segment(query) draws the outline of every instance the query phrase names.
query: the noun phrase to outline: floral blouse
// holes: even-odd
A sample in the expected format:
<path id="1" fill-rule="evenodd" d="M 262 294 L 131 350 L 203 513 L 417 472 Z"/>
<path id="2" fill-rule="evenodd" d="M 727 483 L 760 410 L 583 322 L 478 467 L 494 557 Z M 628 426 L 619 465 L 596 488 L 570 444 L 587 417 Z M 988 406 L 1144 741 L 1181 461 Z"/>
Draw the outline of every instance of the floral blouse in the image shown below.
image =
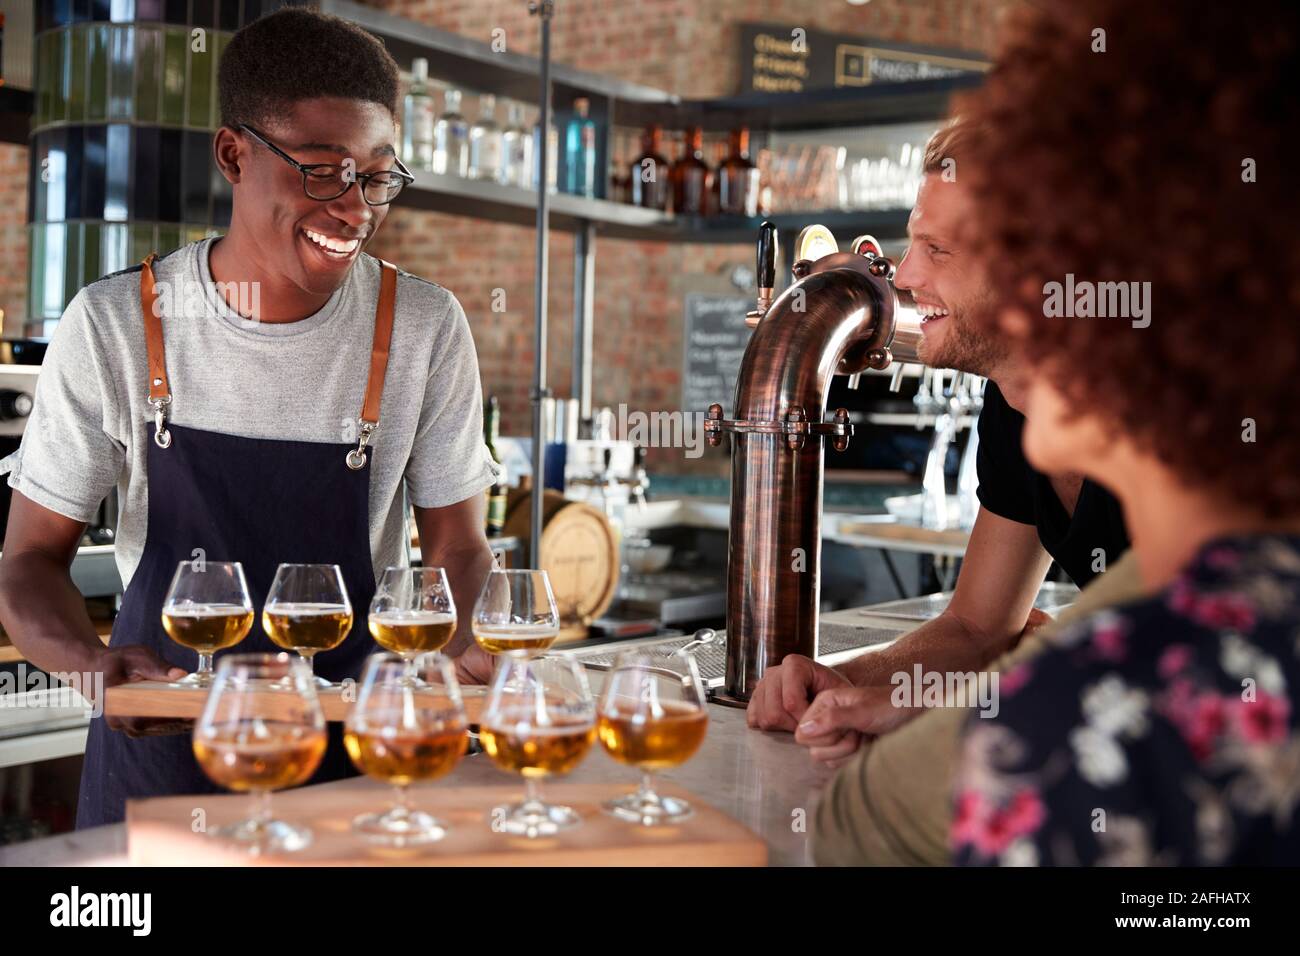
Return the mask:
<path id="1" fill-rule="evenodd" d="M 1300 551 L 1300 536 L 1265 535 L 1222 538 L 1206 546 L 1173 584 L 1160 595 L 1103 612 L 1061 632 L 1051 648 L 1000 678 L 998 713 L 989 719 L 974 713 L 965 727 L 957 776 L 951 841 L 955 862 L 964 865 L 1174 865 L 1300 864 Z"/>

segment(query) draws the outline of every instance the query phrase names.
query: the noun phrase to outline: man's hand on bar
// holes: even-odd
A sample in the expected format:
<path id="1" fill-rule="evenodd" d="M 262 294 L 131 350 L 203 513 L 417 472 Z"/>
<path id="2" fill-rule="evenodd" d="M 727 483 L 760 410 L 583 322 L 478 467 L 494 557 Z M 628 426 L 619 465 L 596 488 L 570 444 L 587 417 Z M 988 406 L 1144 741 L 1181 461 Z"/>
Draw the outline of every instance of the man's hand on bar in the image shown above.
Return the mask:
<path id="1" fill-rule="evenodd" d="M 851 682 L 838 672 L 803 655 L 792 654 L 785 657 L 780 665 L 768 669 L 754 690 L 747 709 L 747 722 L 750 727 L 765 730 L 780 730 L 794 732 L 814 698 L 823 691 L 835 688 L 852 688 Z"/>
<path id="2" fill-rule="evenodd" d="M 891 731 L 922 712 L 923 708 L 900 707 L 892 701 L 896 689 L 891 686 L 848 687 L 833 688 L 820 693 L 807 709 L 795 733 L 796 741 L 810 748 L 810 756 L 832 767 L 840 766 L 857 751 L 862 742 Z"/>

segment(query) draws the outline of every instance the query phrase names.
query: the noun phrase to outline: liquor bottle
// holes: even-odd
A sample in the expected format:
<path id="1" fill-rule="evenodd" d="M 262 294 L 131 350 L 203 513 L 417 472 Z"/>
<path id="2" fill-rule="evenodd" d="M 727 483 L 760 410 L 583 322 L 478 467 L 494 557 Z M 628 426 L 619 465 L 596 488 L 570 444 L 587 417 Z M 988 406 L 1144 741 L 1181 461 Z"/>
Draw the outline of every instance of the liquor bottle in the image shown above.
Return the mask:
<path id="1" fill-rule="evenodd" d="M 657 125 L 650 125 L 645 131 L 642 138 L 642 151 L 640 157 L 632 163 L 630 170 L 632 202 L 639 206 L 664 210 L 668 209 L 670 190 L 670 172 L 668 162 L 661 152 L 662 129 Z"/>
<path id="2" fill-rule="evenodd" d="M 670 172 L 673 200 L 673 212 L 680 215 L 702 215 L 706 213 L 711 177 L 711 172 L 703 157 L 703 135 L 700 127 L 691 127 L 686 131 L 682 156 L 673 164 Z"/>
<path id="3" fill-rule="evenodd" d="M 469 167 L 469 177 L 479 179 L 498 179 L 503 165 L 503 134 L 495 119 L 496 96 L 485 94 L 480 97 L 480 116 L 470 130 Z"/>
<path id="4" fill-rule="evenodd" d="M 595 197 L 596 175 L 596 137 L 595 124 L 589 117 L 590 102 L 585 97 L 574 100 L 575 115 L 567 124 L 565 141 L 566 161 L 566 191 L 572 194 L 590 197 Z"/>
<path id="5" fill-rule="evenodd" d="M 749 157 L 749 130 L 743 127 L 732 132 L 730 136 L 730 152 L 717 171 L 719 213 L 753 217 L 757 215 L 759 194 L 760 172 Z"/>
<path id="6" fill-rule="evenodd" d="M 445 108 L 443 114 L 436 121 L 434 131 L 433 170 L 438 173 L 466 176 L 468 172 L 469 150 L 469 127 L 465 117 L 460 114 L 461 92 L 454 88 L 449 88 L 444 95 Z"/>
<path id="7" fill-rule="evenodd" d="M 487 518 L 486 531 L 489 538 L 501 535 L 505 524 L 507 501 L 507 491 L 505 483 L 505 473 L 503 468 L 501 475 L 487 491 Z M 489 396 L 484 416 L 484 441 L 494 461 L 500 466 L 501 458 L 496 446 L 499 435 L 499 402 L 496 396 Z"/>
<path id="8" fill-rule="evenodd" d="M 629 166 L 629 159 L 626 147 L 627 141 L 624 135 L 616 133 L 612 136 L 613 144 L 609 177 L 609 193 L 607 198 L 614 202 L 627 203 L 631 201 Z"/>
<path id="9" fill-rule="evenodd" d="M 512 102 L 507 111 L 507 127 L 503 133 L 503 161 L 498 180 L 505 184 L 528 188 L 532 185 L 533 144 L 531 134 L 523 128 L 523 108 L 521 104 Z"/>
<path id="10" fill-rule="evenodd" d="M 548 192 L 553 192 L 557 191 L 558 151 L 558 133 L 554 123 L 548 123 L 546 146 L 547 146 L 547 157 L 546 180 Z M 540 155 L 541 142 L 540 137 L 540 121 L 533 126 L 533 146 L 535 155 Z M 537 171 L 534 167 L 533 174 L 530 178 L 532 188 L 537 189 Z M 537 163 L 535 159 L 532 166 L 536 167 Z"/>
<path id="11" fill-rule="evenodd" d="M 404 101 L 403 122 L 403 158 L 413 168 L 428 170 L 433 168 L 435 111 L 433 98 L 430 94 L 428 84 L 428 61 L 424 58 L 415 58 L 412 67 L 412 82 Z"/>

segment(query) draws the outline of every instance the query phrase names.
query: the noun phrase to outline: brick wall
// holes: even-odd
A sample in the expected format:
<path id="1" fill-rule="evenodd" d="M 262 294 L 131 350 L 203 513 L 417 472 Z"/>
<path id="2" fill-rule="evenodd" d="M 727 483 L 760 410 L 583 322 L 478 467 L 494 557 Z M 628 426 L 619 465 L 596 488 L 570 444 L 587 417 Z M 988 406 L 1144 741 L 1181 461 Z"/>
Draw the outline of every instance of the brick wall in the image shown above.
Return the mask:
<path id="1" fill-rule="evenodd" d="M 734 93 L 740 80 L 739 24 L 764 21 L 974 50 L 991 49 L 996 12 L 1008 0 L 873 0 L 861 7 L 830 0 L 557 0 L 552 49 L 555 61 L 696 98 Z M 474 330 L 485 389 L 501 397 L 505 434 L 526 434 L 529 424 L 528 391 L 531 383 L 534 252 L 532 229 L 396 208 L 375 242 L 374 252 L 452 289 L 464 304 Z M 593 402 L 652 411 L 680 406 L 682 293 L 708 276 L 724 275 L 732 264 L 752 262 L 752 246 L 719 247 L 597 239 Z M 504 28 L 509 50 L 535 54 L 539 27 L 522 0 L 366 0 L 370 5 L 486 42 L 496 27 Z M 0 144 L 0 307 L 6 310 L 6 334 L 18 331 L 10 319 L 24 313 L 26 253 L 26 149 Z M 572 345 L 572 235 L 553 234 L 550 249 L 550 382 L 557 396 L 569 394 Z M 652 468 L 722 470 L 724 460 L 716 452 L 697 462 L 684 462 L 679 453 L 651 451 Z M 491 312 L 493 289 L 505 290 L 505 312 Z"/>
<path id="2" fill-rule="evenodd" d="M 997 11 L 1006 0 L 874 0 L 861 7 L 833 0 L 560 0 L 551 30 L 553 61 L 698 98 L 736 93 L 740 83 L 739 32 L 741 23 L 762 21 L 972 50 L 991 49 Z M 597 238 L 596 249 L 593 403 L 653 411 L 680 408 L 683 290 L 704 275 L 724 275 L 732 264 L 752 264 L 752 247 L 640 242 Z M 404 267 L 450 287 L 463 302 L 474 329 L 485 389 L 501 397 L 504 433 L 526 434 L 530 424 L 528 398 L 532 367 L 533 264 L 532 229 L 477 223 L 444 215 L 394 210 L 376 243 Z M 366 0 L 370 5 L 487 43 L 501 27 L 511 52 L 536 53 L 539 27 L 521 0 Z M 572 341 L 572 236 L 557 234 L 550 243 L 549 382 L 556 395 L 569 395 Z M 648 462 L 653 470 L 724 473 L 726 458 L 717 450 L 691 462 L 672 450 L 650 450 Z M 490 312 L 491 289 L 506 289 L 507 312 Z"/>

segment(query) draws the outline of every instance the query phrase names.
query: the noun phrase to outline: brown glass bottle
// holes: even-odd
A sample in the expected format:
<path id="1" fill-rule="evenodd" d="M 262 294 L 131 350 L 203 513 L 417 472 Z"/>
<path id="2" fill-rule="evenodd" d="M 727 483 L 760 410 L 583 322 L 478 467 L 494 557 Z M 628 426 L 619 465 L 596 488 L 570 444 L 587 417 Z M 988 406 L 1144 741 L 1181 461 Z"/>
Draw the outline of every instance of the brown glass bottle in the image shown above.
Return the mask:
<path id="1" fill-rule="evenodd" d="M 757 216 L 760 179 L 760 172 L 749 157 L 749 130 L 741 127 L 730 134 L 730 153 L 716 172 L 718 212 L 751 217 Z"/>
<path id="2" fill-rule="evenodd" d="M 642 153 L 632 164 L 630 168 L 632 203 L 643 207 L 667 210 L 671 193 L 669 162 L 661 153 L 662 129 L 657 125 L 652 125 L 645 130 L 642 139 Z"/>
<path id="3" fill-rule="evenodd" d="M 707 211 L 712 172 L 703 158 L 703 133 L 699 127 L 691 127 L 685 133 L 683 154 L 673 165 L 670 172 L 673 212 L 680 215 L 704 215 Z"/>

